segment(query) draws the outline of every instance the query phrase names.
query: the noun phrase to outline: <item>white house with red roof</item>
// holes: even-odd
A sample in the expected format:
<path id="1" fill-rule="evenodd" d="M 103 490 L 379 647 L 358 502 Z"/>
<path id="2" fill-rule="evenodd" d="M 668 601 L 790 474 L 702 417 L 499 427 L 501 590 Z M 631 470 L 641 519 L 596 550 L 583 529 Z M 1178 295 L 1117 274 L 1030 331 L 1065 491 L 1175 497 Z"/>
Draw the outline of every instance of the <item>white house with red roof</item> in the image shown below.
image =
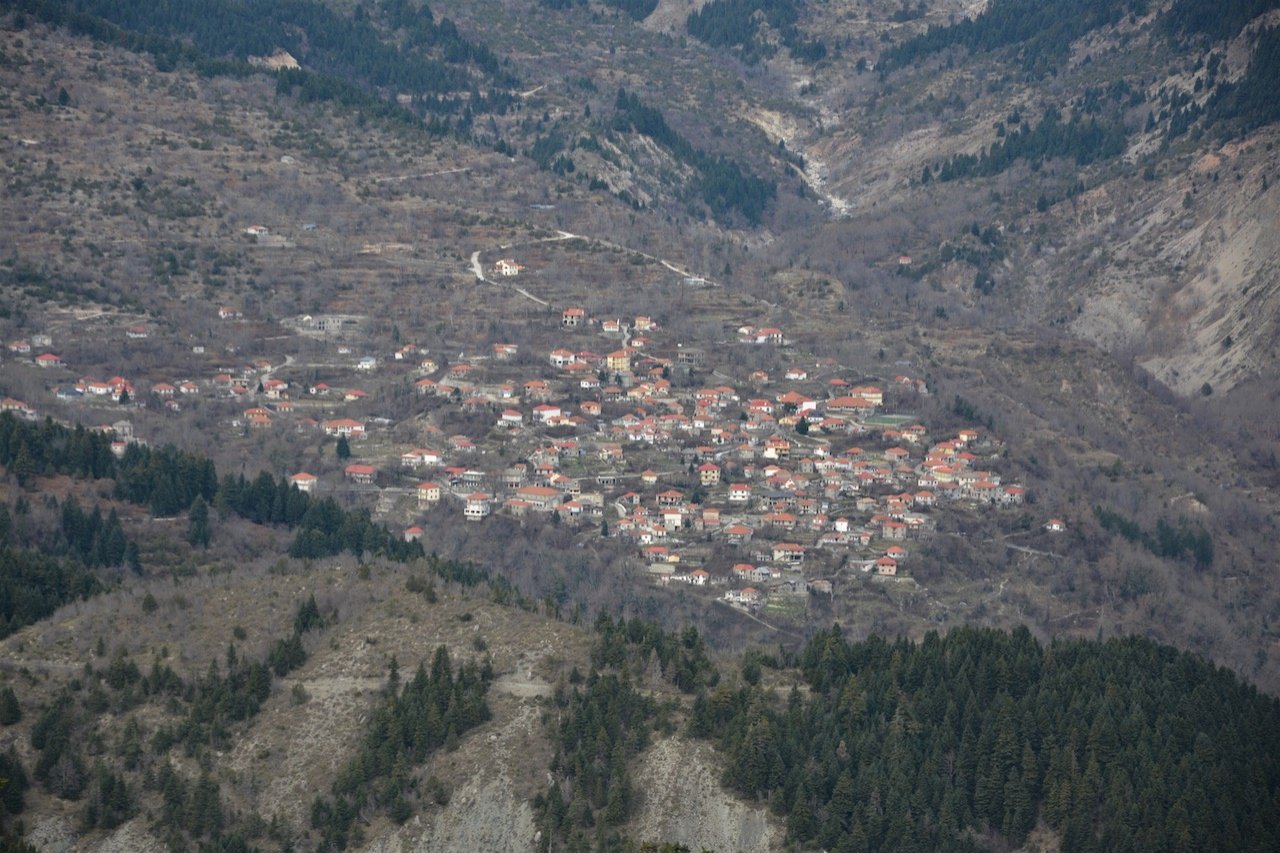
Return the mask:
<path id="1" fill-rule="evenodd" d="M 480 521 L 492 513 L 492 495 L 482 492 L 475 492 L 466 496 L 463 515 L 469 521 Z"/>
<path id="2" fill-rule="evenodd" d="M 374 466 L 362 463 L 353 463 L 346 466 L 344 470 L 344 476 L 348 479 L 358 484 L 367 485 L 373 484 L 376 480 L 377 475 L 377 471 Z"/>
<path id="3" fill-rule="evenodd" d="M 348 418 L 341 418 L 322 421 L 322 430 L 328 435 L 337 437 L 358 438 L 364 438 L 366 434 L 365 426 L 362 422 Z"/>
<path id="4" fill-rule="evenodd" d="M 805 557 L 805 548 L 797 543 L 778 542 L 774 544 L 772 548 L 772 558 L 774 562 L 789 564 L 799 564 L 803 562 Z"/>
<path id="5" fill-rule="evenodd" d="M 311 493 L 319 479 L 315 475 L 305 472 L 299 472 L 289 476 L 288 480 L 290 484 L 302 492 Z"/>

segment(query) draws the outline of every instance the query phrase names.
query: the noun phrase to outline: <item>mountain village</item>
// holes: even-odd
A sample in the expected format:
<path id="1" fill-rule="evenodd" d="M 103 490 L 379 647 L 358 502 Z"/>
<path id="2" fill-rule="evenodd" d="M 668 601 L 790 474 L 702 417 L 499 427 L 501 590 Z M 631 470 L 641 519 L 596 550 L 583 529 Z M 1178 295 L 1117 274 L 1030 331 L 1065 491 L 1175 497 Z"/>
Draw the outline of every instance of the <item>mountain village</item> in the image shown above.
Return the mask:
<path id="1" fill-rule="evenodd" d="M 1000 439 L 976 427 L 937 435 L 911 411 L 930 393 L 925 379 L 903 372 L 881 378 L 794 351 L 783 330 L 769 325 L 736 327 L 731 348 L 780 347 L 789 365 L 780 377 L 758 369 L 733 378 L 709 351 L 672 339 L 651 316 L 593 316 L 580 305 L 556 309 L 560 319 L 541 350 L 493 340 L 449 359 L 410 342 L 369 353 L 367 319 L 358 315 L 308 316 L 282 322 L 297 335 L 321 336 L 339 366 L 332 381 L 306 381 L 290 355 L 280 365 L 261 358 L 221 366 L 204 376 L 99 379 L 81 374 L 56 353 L 50 334 L 8 342 L 9 358 L 37 366 L 60 417 L 115 434 L 117 453 L 136 437 L 127 412 L 141 408 L 179 417 L 189 401 L 211 398 L 243 402 L 225 426 L 249 439 L 287 429 L 298 443 L 336 444 L 322 469 L 292 471 L 288 479 L 299 490 L 377 506 L 375 516 L 409 539 L 422 538 L 424 513 L 450 513 L 477 525 L 500 513 L 532 523 L 571 525 L 586 539 L 623 542 L 657 584 L 683 584 L 736 606 L 802 608 L 806 595 L 836 595 L 841 574 L 861 572 L 887 578 L 910 575 L 916 545 L 931 535 L 940 503 L 993 511 L 1025 503 L 1026 488 L 999 475 Z M 415 415 L 406 423 L 367 413 L 366 397 L 386 383 L 412 387 Z M 37 403 L 7 398 L 1 408 L 29 420 L 44 417 Z M 517 276 L 523 266 L 504 258 L 492 267 L 499 277 Z M 245 323 L 244 311 L 225 305 L 217 314 L 222 323 Z M 130 322 L 123 335 L 132 341 L 150 334 L 148 327 Z M 449 412 L 467 426 L 456 431 L 441 428 Z M 1057 533 L 1063 522 L 1050 518 L 1043 527 Z"/>

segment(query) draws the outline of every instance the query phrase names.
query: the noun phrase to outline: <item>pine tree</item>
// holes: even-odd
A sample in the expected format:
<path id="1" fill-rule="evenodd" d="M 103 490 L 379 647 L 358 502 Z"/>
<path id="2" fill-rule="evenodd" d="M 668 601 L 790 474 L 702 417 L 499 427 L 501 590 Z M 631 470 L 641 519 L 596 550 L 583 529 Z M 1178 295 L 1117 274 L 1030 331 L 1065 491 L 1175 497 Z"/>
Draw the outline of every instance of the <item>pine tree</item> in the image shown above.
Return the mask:
<path id="1" fill-rule="evenodd" d="M 12 466 L 12 470 L 20 486 L 25 488 L 30 482 L 36 473 L 36 466 L 31 449 L 24 439 L 19 448 Z"/>
<path id="2" fill-rule="evenodd" d="M 22 713 L 18 700 L 12 686 L 5 686 L 0 692 L 0 725 L 8 726 L 21 721 Z"/>
<path id="3" fill-rule="evenodd" d="M 188 515 L 188 529 L 187 538 L 189 543 L 194 546 L 207 549 L 210 543 L 209 508 L 204 498 L 198 495 L 191 504 Z"/>

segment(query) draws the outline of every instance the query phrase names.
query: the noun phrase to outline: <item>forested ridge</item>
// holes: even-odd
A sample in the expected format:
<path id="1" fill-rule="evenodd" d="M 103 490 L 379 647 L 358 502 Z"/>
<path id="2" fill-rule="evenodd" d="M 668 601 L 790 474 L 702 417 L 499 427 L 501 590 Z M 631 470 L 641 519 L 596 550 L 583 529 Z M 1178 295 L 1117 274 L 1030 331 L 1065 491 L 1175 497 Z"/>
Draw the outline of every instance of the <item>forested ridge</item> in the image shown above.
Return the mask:
<path id="1" fill-rule="evenodd" d="M 624 841 L 619 828 L 632 816 L 638 797 L 630 777 L 633 760 L 648 747 L 654 732 L 672 734 L 677 703 L 657 699 L 642 688 L 642 683 L 668 682 L 684 694 L 716 684 L 720 680 L 701 635 L 691 627 L 675 635 L 642 620 L 615 620 L 603 612 L 595 624 L 597 637 L 591 653 L 591 665 L 585 677 L 575 667 L 568 688 L 558 689 L 554 698 L 559 717 L 551 736 L 556 749 L 550 770 L 553 781 L 546 793 L 535 798 L 534 805 L 541 833 L 540 850 L 579 849 L 620 849 Z"/>
<path id="2" fill-rule="evenodd" d="M 159 793 L 160 809 L 146 816 L 151 827 L 173 850 L 211 844 L 214 849 L 245 850 L 244 833 L 262 833 L 228 810 L 208 767 L 211 752 L 230 749 L 235 729 L 258 714 L 270 694 L 274 678 L 287 675 L 307 661 L 301 637 L 326 626 L 313 596 L 298 605 L 291 635 L 276 641 L 264 661 L 251 661 L 229 644 L 223 662 L 213 657 L 205 673 L 185 679 L 157 657 L 146 673 L 123 649 L 98 668 L 86 661 L 81 677 L 71 679 L 36 718 L 30 732 L 30 744 L 36 755 L 30 775 L 46 792 L 68 802 L 79 802 L 83 829 L 113 829 L 139 813 L 143 789 Z M 28 777 L 20 761 L 13 755 L 0 758 L 0 768 L 20 786 L 2 801 L 9 814 L 21 814 Z M 0 697 L 0 725 L 17 722 L 19 705 L 8 687 Z M 194 781 L 175 769 L 172 753 L 180 747 L 183 756 L 196 759 L 203 769 Z M 100 732 L 103 716 L 128 718 L 109 750 Z M 133 713 L 148 703 L 155 707 L 152 714 Z M 99 639 L 97 656 L 106 655 L 105 643 Z"/>
<path id="3" fill-rule="evenodd" d="M 254 523 L 278 525 L 297 531 L 289 553 L 298 558 L 317 558 L 347 552 L 357 556 L 368 553 L 402 561 L 423 556 L 421 543 L 406 542 L 372 520 L 368 508 L 345 511 L 330 497 L 315 499 L 291 485 L 285 477 L 276 478 L 264 471 L 251 481 L 242 474 L 219 477 L 211 459 L 170 445 L 154 448 L 131 442 L 118 460 L 111 452 L 111 437 L 78 426 L 71 428 L 50 420 L 37 424 L 25 423 L 6 413 L 0 416 L 0 464 L 13 472 L 21 484 L 34 477 L 61 474 L 88 480 L 114 479 L 116 498 L 148 508 L 154 517 L 163 517 L 188 512 L 194 522 L 201 506 L 212 506 L 224 514 L 233 514 Z"/>
<path id="4" fill-rule="evenodd" d="M 86 513 L 73 493 L 67 495 L 59 508 L 55 495 L 44 495 L 44 506 L 59 511 L 41 522 L 32 521 L 32 502 L 22 495 L 12 505 L 0 504 L 0 638 L 49 615 L 65 603 L 99 593 L 111 583 L 102 570 L 129 569 L 141 571 L 137 545 L 126 536 L 115 508 L 104 514 L 100 505 Z M 0 416 L 0 463 L 13 473 L 20 486 L 29 486 L 38 472 L 65 473 L 88 477 L 110 471 L 114 463 L 107 440 L 93 440 L 82 430 L 45 442 L 34 433 L 12 431 L 20 423 L 7 414 Z"/>
<path id="5" fill-rule="evenodd" d="M 21 815 L 27 790 L 33 783 L 79 814 L 83 830 L 112 829 L 137 816 L 171 849 L 251 850 L 250 841 L 266 838 L 283 849 L 295 848 L 301 828 L 229 807 L 212 759 L 232 749 L 283 679 L 306 664 L 313 638 L 337 621 L 336 608 L 321 608 L 312 594 L 298 603 L 292 619 L 255 660 L 230 642 L 222 655 L 214 650 L 205 671 L 181 675 L 170 666 L 166 646 L 144 667 L 121 646 L 111 653 L 100 636 L 93 659 L 58 689 L 34 716 L 29 737 L 34 756 L 26 767 L 14 752 L 0 753 L 0 773 L 11 782 L 0 798 L 0 814 Z M 385 689 L 379 695 L 354 755 L 343 765 L 326 794 L 314 800 L 309 817 L 319 849 L 336 850 L 359 842 L 365 817 L 376 810 L 401 823 L 430 805 L 447 803 L 450 789 L 436 778 L 419 779 L 415 771 L 435 749 L 456 749 L 462 736 L 491 717 L 484 697 L 494 674 L 487 654 L 457 664 L 442 645 L 404 684 L 393 656 Z M 494 602 L 533 611 L 534 605 L 477 567 L 433 557 L 419 562 L 404 587 L 434 605 L 437 582 L 473 588 L 486 586 Z M 0 688 L 0 726 L 11 726 L 23 718 L 19 695 L 27 696 L 31 683 Z M 295 706 L 310 701 L 305 688 L 295 681 L 288 696 Z M 161 606 L 150 593 L 142 601 L 142 611 L 149 616 Z M 230 631 L 237 642 L 249 638 L 238 624 Z"/>
<path id="6" fill-rule="evenodd" d="M 1144 0 L 1092 0 L 1088 3 L 1063 5 L 1039 0 L 995 0 L 978 16 L 945 26 L 937 26 L 886 49 L 880 59 L 882 75 L 910 67 L 929 56 L 954 48 L 1016 60 L 1032 77 L 1057 73 L 1072 44 L 1093 30 L 1136 20 L 1151 11 Z M 1021 159 L 1034 170 L 1049 158 L 1071 157 L 1079 167 L 1112 159 L 1125 152 L 1130 132 L 1139 129 L 1126 118 L 1126 110 L 1144 102 L 1141 82 L 1120 77 L 1103 87 L 1092 87 L 1070 107 L 1050 107 L 1035 127 L 1020 119 L 996 123 L 998 139 L 981 153 L 955 155 L 935 169 L 926 167 L 923 180 L 995 176 Z M 1165 145 L 1193 128 L 1215 128 L 1223 138 L 1242 134 L 1280 118 L 1274 90 L 1280 75 L 1280 31 L 1273 26 L 1255 34 L 1246 74 L 1234 82 L 1221 72 L 1225 53 L 1213 51 L 1196 63 L 1195 74 L 1207 67 L 1205 75 L 1195 80 L 1194 91 L 1162 90 L 1147 120 L 1147 133 L 1161 127 Z M 1175 50 L 1185 49 L 1185 43 L 1217 43 L 1236 37 L 1250 21 L 1280 5 L 1276 0 L 1254 0 L 1222 6 L 1202 0 L 1180 0 L 1162 11 L 1148 30 L 1156 41 L 1173 41 Z M 1131 34 L 1121 32 L 1118 42 L 1123 45 Z"/>
<path id="7" fill-rule="evenodd" d="M 126 567 L 138 574 L 142 569 L 137 544 L 126 537 L 118 515 L 113 507 L 105 517 L 98 506 L 85 513 L 73 493 L 65 498 L 53 525 L 47 526 L 30 522 L 31 505 L 24 497 L 11 508 L 0 503 L 0 638 L 53 613 L 59 606 L 76 599 L 89 597 L 104 590 L 119 577 L 118 571 Z M 57 497 L 46 495 L 45 506 L 57 509 Z"/>
<path id="8" fill-rule="evenodd" d="M 920 643 L 881 640 L 848 641 L 838 626 L 819 632 L 800 655 L 799 668 L 810 689 L 807 699 L 794 689 L 784 702 L 754 687 L 722 688 L 697 698 L 690 732 L 714 739 L 726 755 L 726 783 L 742 795 L 767 800 L 776 813 L 786 816 L 789 838 L 797 844 L 837 850 L 890 849 L 980 849 L 989 835 L 1018 846 L 1039 823 L 1061 834 L 1062 850 L 1275 850 L 1280 835 L 1280 702 L 1191 654 L 1135 637 L 1105 642 L 1072 640 L 1040 645 L 1028 632 L 959 628 L 942 637 L 931 633 Z"/>
<path id="9" fill-rule="evenodd" d="M 374 711 L 357 754 L 337 776 L 329 796 L 315 799 L 311 809 L 311 826 L 321 834 L 320 850 L 340 850 L 360 840 L 357 818 L 379 808 L 400 824 L 415 812 L 406 797 L 416 796 L 442 805 L 448 801 L 448 791 L 435 779 L 423 787 L 413 775 L 413 768 L 422 765 L 430 754 L 440 748 L 456 749 L 460 736 L 491 718 L 484 698 L 494 674 L 489 661 L 468 661 L 455 668 L 444 645 L 436 648 L 430 668 L 421 663 L 410 681 L 402 685 L 394 658 L 388 676 L 388 686 L 378 708 Z"/>
<path id="10" fill-rule="evenodd" d="M 447 17 L 437 22 L 429 6 L 415 7 L 406 1 L 379 3 L 380 21 L 359 9 L 348 17 L 315 0 L 284 0 L 274 3 L 240 3 L 227 0 L 171 0 L 165 3 L 133 3 L 108 0 L 42 0 L 51 14 L 76 12 L 108 21 L 124 30 L 146 36 L 184 39 L 209 57 L 246 59 L 284 49 L 307 61 L 309 67 L 400 91 L 440 93 L 468 89 L 471 84 L 466 65 L 507 83 L 498 58 L 486 46 L 465 39 Z M 378 24 L 402 36 L 399 46 L 388 41 Z"/>
<path id="11" fill-rule="evenodd" d="M 1236 0 L 1230 3 L 1222 3 L 1211 0 L 1175 0 L 1165 14 L 1163 21 L 1169 31 L 1176 35 L 1186 37 L 1204 36 L 1216 41 L 1232 38 L 1239 33 L 1241 29 L 1258 16 L 1280 7 L 1280 0 Z"/>
<path id="12" fill-rule="evenodd" d="M 246 59 L 286 49 L 303 62 L 303 68 L 277 71 L 279 93 L 296 93 L 301 99 L 335 102 L 369 115 L 419 125 L 432 134 L 447 130 L 447 115 L 457 114 L 457 128 L 465 131 L 476 113 L 504 112 L 514 100 L 510 90 L 520 82 L 487 46 L 464 37 L 449 18 L 436 19 L 428 6 L 415 7 L 404 0 L 379 3 L 376 17 L 360 6 L 348 17 L 315 0 L 287 0 L 281 3 L 181 0 L 160 4 L 95 0 L 16 0 L 17 11 L 55 26 L 152 56 L 158 70 L 169 71 L 183 63 L 207 75 L 254 73 Z M 436 115 L 427 122 L 393 100 L 397 94 L 409 94 L 416 111 Z"/>
<path id="13" fill-rule="evenodd" d="M 769 41 L 761 37 L 761 28 L 767 25 L 798 61 L 815 62 L 826 56 L 826 48 L 820 41 L 807 39 L 797 26 L 802 8 L 801 0 L 712 0 L 689 15 L 686 24 L 689 34 L 711 46 L 734 48 L 743 61 L 753 63 L 772 55 L 776 50 Z"/>
<path id="14" fill-rule="evenodd" d="M 1280 97 L 1276 96 L 1277 81 L 1280 81 L 1280 27 L 1270 27 L 1259 33 L 1254 52 L 1245 75 L 1234 83 L 1221 81 L 1208 102 L 1207 111 L 1212 120 L 1224 122 L 1233 131 L 1242 134 L 1268 123 L 1280 121 Z"/>
<path id="15" fill-rule="evenodd" d="M 987 177 L 1002 173 L 1020 159 L 1036 169 L 1046 160 L 1057 157 L 1070 157 L 1080 166 L 1117 156 L 1125 150 L 1126 132 L 1122 125 L 1115 123 L 1101 123 L 1095 118 L 1076 115 L 1064 122 L 1058 109 L 1046 110 L 1041 121 L 1033 128 L 1023 120 L 979 155 L 959 154 L 944 162 L 938 172 L 938 178 L 943 181 L 974 177 Z"/>
<path id="16" fill-rule="evenodd" d="M 776 183 L 752 175 L 733 159 L 720 155 L 711 154 L 695 146 L 668 124 L 661 111 L 643 102 L 638 96 L 619 88 L 615 101 L 615 114 L 611 128 L 620 132 L 634 131 L 648 137 L 669 150 L 679 160 L 697 172 L 691 187 L 717 218 L 723 218 L 735 211 L 752 225 L 759 224 L 766 208 L 776 195 Z"/>
<path id="17" fill-rule="evenodd" d="M 1140 16 L 1146 13 L 1146 0 L 1095 0 L 1066 4 L 1043 0 L 994 0 L 978 16 L 947 26 L 930 26 L 927 31 L 890 48 L 881 55 L 881 64 L 888 70 L 909 66 L 918 59 L 954 47 L 962 47 L 972 53 L 983 53 L 1007 49 L 1014 50 L 1019 63 L 1026 69 L 1036 74 L 1047 73 L 1065 59 L 1073 42 L 1093 29 L 1117 23 L 1128 15 Z"/>

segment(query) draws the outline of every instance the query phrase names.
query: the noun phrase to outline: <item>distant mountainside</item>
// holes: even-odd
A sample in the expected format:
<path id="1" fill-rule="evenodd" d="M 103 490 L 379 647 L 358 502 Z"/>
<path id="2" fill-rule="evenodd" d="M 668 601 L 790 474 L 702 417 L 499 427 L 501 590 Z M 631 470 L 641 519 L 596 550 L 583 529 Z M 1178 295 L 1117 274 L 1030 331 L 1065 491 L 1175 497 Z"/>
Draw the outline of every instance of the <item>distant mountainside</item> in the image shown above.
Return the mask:
<path id="1" fill-rule="evenodd" d="M 966 275 L 994 311 L 1015 313 L 1035 325 L 1062 325 L 1128 359 L 1134 359 L 1180 393 L 1192 395 L 1209 386 L 1220 391 L 1259 373 L 1271 380 L 1276 330 L 1258 318 L 1270 315 L 1279 260 L 1269 242 L 1255 239 L 1275 222 L 1274 200 L 1268 191 L 1277 107 L 1268 93 L 1280 78 L 1275 56 L 1280 34 L 1272 3 L 1238 4 L 1221 17 L 1192 0 L 1163 7 L 1105 2 L 1070 8 L 1032 2 L 992 2 L 977 16 L 948 24 L 927 18 L 913 24 L 928 28 L 879 50 L 865 37 L 858 45 L 877 66 L 878 83 L 814 93 L 812 103 L 832 115 L 855 116 L 789 145 L 821 156 L 828 190 L 854 211 L 898 209 L 913 220 L 904 241 L 926 260 L 911 273 L 935 285 L 962 287 Z M 965 247 L 954 220 L 935 211 L 963 209 L 1001 226 L 1000 249 Z M 850 112 L 835 105 L 850 97 L 867 105 Z"/>
<path id="2" fill-rule="evenodd" d="M 14 0 L 0 7 L 0 330 L 0 779 L 7 844 L 49 849 L 298 850 L 1094 849 L 1268 850 L 1280 843 L 1280 705 L 1280 596 L 1273 545 L 1280 520 L 1280 239 L 1280 2 L 992 0 L 987 3 L 613 0 L 172 2 Z M 645 490 L 675 489 L 689 511 L 654 523 L 644 544 L 619 536 Z M 977 468 L 1020 484 L 1008 507 L 941 499 L 947 477 L 978 489 Z M 480 521 L 462 521 L 464 501 L 486 512 L 535 478 L 574 498 L 540 514 L 517 498 Z M 765 503 L 732 549 L 718 524 L 730 483 Z M 876 410 L 850 388 L 882 392 L 892 414 L 822 423 L 811 403 Z M 907 514 L 929 530 L 893 541 L 902 574 L 868 571 L 883 553 Z M 743 576 L 777 583 L 779 607 L 743 607 Z M 777 547 L 803 535 L 809 560 L 779 581 Z M 828 547 L 853 535 L 855 510 L 868 520 L 864 549 Z M 562 412 L 551 425 L 532 425 L 535 404 Z"/>

